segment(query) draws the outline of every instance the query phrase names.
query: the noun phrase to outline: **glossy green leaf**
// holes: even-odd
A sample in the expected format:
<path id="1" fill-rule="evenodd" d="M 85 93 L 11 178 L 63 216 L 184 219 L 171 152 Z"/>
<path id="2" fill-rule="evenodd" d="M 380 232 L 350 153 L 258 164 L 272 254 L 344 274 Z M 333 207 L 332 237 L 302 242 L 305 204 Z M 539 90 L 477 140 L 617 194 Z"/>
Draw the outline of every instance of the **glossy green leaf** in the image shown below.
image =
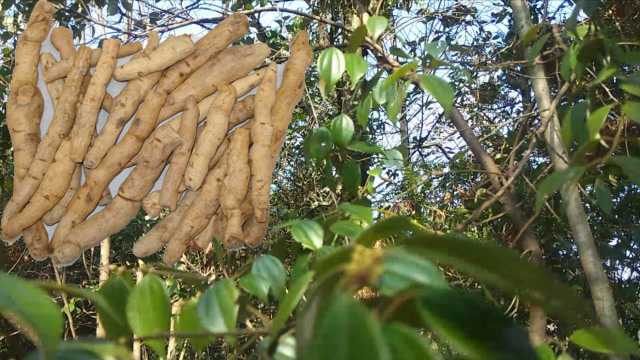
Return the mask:
<path id="1" fill-rule="evenodd" d="M 358 152 L 372 154 L 382 153 L 383 149 L 379 146 L 374 144 L 370 144 L 363 141 L 357 141 L 359 140 L 351 142 L 348 146 L 347 149 Z"/>
<path id="2" fill-rule="evenodd" d="M 448 284 L 440 270 L 428 260 L 423 257 L 413 254 L 402 248 L 392 248 L 385 252 L 383 258 L 383 271 L 380 280 L 379 287 L 380 291 L 383 295 L 392 296 L 399 292 L 414 286 L 427 286 L 433 288 L 448 288 Z"/>
<path id="3" fill-rule="evenodd" d="M 368 224 L 373 221 L 373 210 L 369 207 L 345 202 L 340 204 L 338 208 L 354 219 L 362 221 Z"/>
<path id="4" fill-rule="evenodd" d="M 528 63 L 532 64 L 536 58 L 540 53 L 548 40 L 551 34 L 548 33 L 543 35 L 534 42 L 526 51 L 526 58 L 528 62 Z"/>
<path id="5" fill-rule="evenodd" d="M 344 114 L 340 114 L 331 121 L 330 129 L 334 143 L 340 146 L 345 147 L 350 143 L 354 133 L 354 124 L 351 118 Z"/>
<path id="6" fill-rule="evenodd" d="M 570 341 L 579 346 L 594 352 L 627 356 L 631 355 L 640 356 L 640 349 L 637 342 L 630 338 L 621 330 L 608 329 L 600 327 L 591 327 L 593 328 L 580 329 L 574 332 L 570 337 Z"/>
<path id="7" fill-rule="evenodd" d="M 471 295 L 450 289 L 439 288 L 426 290 L 421 293 L 419 310 L 426 324 L 441 338 L 465 355 L 465 358 L 482 360 L 487 359 L 526 359 L 537 360 L 537 355 L 530 345 L 526 331 L 518 326 L 498 309 Z"/>
<path id="8" fill-rule="evenodd" d="M 460 236 L 454 235 L 438 235 L 414 230 L 413 234 L 398 237 L 397 244 L 406 244 L 410 252 L 424 256 L 439 264 L 452 266 L 459 270 L 481 281 L 513 294 L 517 294 L 525 301 L 539 305 L 552 315 L 576 323 L 582 323 L 585 318 L 591 318 L 592 314 L 590 308 L 582 298 L 545 269 L 528 262 L 517 253 L 493 243 L 483 243 Z M 376 238 L 372 236 L 367 239 L 369 243 L 375 242 Z M 406 231 L 406 227 L 395 230 Z"/>
<path id="9" fill-rule="evenodd" d="M 370 113 L 373 106 L 373 98 L 371 94 L 368 94 L 362 101 L 358 103 L 356 110 L 357 122 L 359 126 L 365 127 L 368 123 Z"/>
<path id="10" fill-rule="evenodd" d="M 360 54 L 356 53 L 346 53 L 345 56 L 345 61 L 346 71 L 349 76 L 351 80 L 351 88 L 354 90 L 358 82 L 367 72 L 368 65 L 364 58 Z"/>
<path id="11" fill-rule="evenodd" d="M 535 349 L 538 356 L 538 360 L 556 360 L 555 354 L 554 353 L 552 349 L 547 344 L 538 345 Z"/>
<path id="12" fill-rule="evenodd" d="M 395 149 L 390 149 L 385 151 L 384 152 L 385 156 L 385 160 L 384 162 L 387 166 L 395 168 L 402 168 L 404 165 L 403 156 L 401 152 L 399 150 Z"/>
<path id="13" fill-rule="evenodd" d="M 396 83 L 401 80 L 406 76 L 415 71 L 417 67 L 417 62 L 412 62 L 405 64 L 400 67 L 393 72 L 383 83 L 383 87 L 387 89 L 392 86 Z"/>
<path id="14" fill-rule="evenodd" d="M 211 332 L 227 332 L 236 330 L 238 310 L 237 300 L 239 296 L 239 292 L 236 288 L 233 282 L 229 279 L 222 279 L 214 282 L 212 286 L 208 288 L 198 301 L 197 306 L 197 314 L 204 328 Z"/>
<path id="15" fill-rule="evenodd" d="M 640 185 L 640 158 L 623 156 L 616 156 L 609 161 L 623 169 L 625 175 L 629 177 L 629 179 L 639 185 Z"/>
<path id="16" fill-rule="evenodd" d="M 623 114 L 625 115 L 632 120 L 637 123 L 640 123 L 640 102 L 632 101 L 627 101 L 622 104 L 621 110 L 622 109 Z"/>
<path id="17" fill-rule="evenodd" d="M 579 146 L 587 142 L 589 137 L 585 122 L 589 104 L 587 101 L 582 101 L 569 108 L 565 113 L 563 117 L 561 129 L 561 137 L 565 146 L 569 147 L 575 139 Z"/>
<path id="18" fill-rule="evenodd" d="M 62 336 L 63 330 L 63 320 L 61 310 L 46 293 L 29 282 L 12 275 L 1 272 L 0 277 L 0 313 L 18 329 L 25 329 L 24 333 L 30 340 L 43 349 L 45 354 L 49 354 L 55 350 Z"/>
<path id="19" fill-rule="evenodd" d="M 600 139 L 599 131 L 605 123 L 607 118 L 610 111 L 613 106 L 612 105 L 608 105 L 599 108 L 590 114 L 587 120 L 587 127 L 589 135 L 590 140 L 596 140 Z"/>
<path id="20" fill-rule="evenodd" d="M 261 255 L 253 262 L 252 266 L 251 273 L 266 280 L 273 295 L 277 298 L 281 298 L 284 293 L 286 284 L 287 273 L 281 261 L 277 258 L 271 255 Z"/>
<path id="21" fill-rule="evenodd" d="M 399 323 L 393 323 L 383 326 L 383 335 L 386 340 L 394 360 L 412 360 L 419 359 L 423 360 L 440 359 L 442 358 L 438 355 L 434 354 L 430 349 L 428 342 L 425 338 L 417 334 L 416 329 L 407 326 Z"/>
<path id="22" fill-rule="evenodd" d="M 632 79 L 621 82 L 619 86 L 624 91 L 630 94 L 640 97 L 640 80 L 636 78 L 632 78 Z"/>
<path id="23" fill-rule="evenodd" d="M 453 105 L 455 93 L 453 89 L 448 82 L 435 75 L 426 74 L 421 78 L 420 82 L 420 86 L 426 91 L 434 97 L 443 108 L 447 114 L 451 112 Z"/>
<path id="24" fill-rule="evenodd" d="M 383 34 L 386 29 L 388 25 L 388 21 L 385 17 L 381 16 L 370 16 L 366 22 L 366 26 L 369 34 L 375 43 L 379 37 L 379 36 Z"/>
<path id="25" fill-rule="evenodd" d="M 578 62 L 577 54 L 578 54 L 576 45 L 571 45 L 568 49 L 563 56 L 560 67 L 560 73 L 564 81 L 571 81 L 571 75 L 575 72 Z"/>
<path id="26" fill-rule="evenodd" d="M 353 159 L 349 159 L 343 163 L 340 172 L 341 177 L 344 190 L 348 193 L 357 195 L 362 180 L 361 175 L 361 171 L 359 163 Z"/>
<path id="27" fill-rule="evenodd" d="M 613 207 L 612 196 L 606 184 L 599 178 L 595 180 L 594 188 L 595 196 L 597 205 L 602 209 L 605 214 L 610 215 L 612 211 Z"/>
<path id="28" fill-rule="evenodd" d="M 291 233 L 294 239 L 304 247 L 315 251 L 321 248 L 323 244 L 324 235 L 324 231 L 321 225 L 315 221 L 306 219 L 293 223 L 290 228 Z"/>
<path id="29" fill-rule="evenodd" d="M 355 238 L 363 231 L 363 227 L 360 225 L 348 220 L 339 220 L 334 223 L 330 226 L 330 230 L 335 234 L 343 236 L 350 238 Z"/>
<path id="30" fill-rule="evenodd" d="M 396 123 L 400 114 L 401 114 L 406 95 L 407 89 L 406 83 L 401 81 L 391 86 L 388 90 L 387 98 L 388 98 L 385 109 L 388 117 L 393 123 Z"/>
<path id="31" fill-rule="evenodd" d="M 345 59 L 343 54 L 338 48 L 333 47 L 323 50 L 319 55 L 317 63 L 317 68 L 320 79 L 320 89 L 323 96 L 325 96 L 332 91 L 335 85 L 340 79 L 345 70 Z"/>
<path id="32" fill-rule="evenodd" d="M 535 210 L 536 212 L 540 210 L 544 204 L 546 198 L 558 191 L 563 186 L 574 183 L 580 179 L 586 168 L 582 166 L 572 166 L 562 171 L 557 171 L 546 177 L 539 185 L 536 193 Z"/>
<path id="33" fill-rule="evenodd" d="M 126 308 L 127 318 L 133 331 L 136 336 L 147 336 L 156 335 L 168 332 L 170 327 L 171 307 L 168 294 L 161 279 L 154 275 L 146 275 L 131 292 L 128 299 Z M 144 343 L 160 356 L 164 356 L 166 352 L 166 340 L 160 339 L 144 340 Z"/>
<path id="34" fill-rule="evenodd" d="M 260 276 L 250 273 L 243 276 L 239 279 L 239 286 L 248 293 L 257 297 L 265 303 L 268 299 L 269 284 L 267 280 Z"/>
<path id="35" fill-rule="evenodd" d="M 185 333 L 204 333 L 207 331 L 202 324 L 197 312 L 197 299 L 191 299 L 183 305 L 176 319 L 175 331 Z M 211 343 L 216 339 L 214 337 L 200 336 L 195 336 L 187 338 L 196 351 L 202 351 Z"/>
<path id="36" fill-rule="evenodd" d="M 97 293 L 103 297 L 117 315 L 117 317 L 113 317 L 109 312 L 104 311 L 102 307 L 96 307 L 99 315 L 101 323 L 105 330 L 107 337 L 111 339 L 116 339 L 122 337 L 128 337 L 133 333 L 127 321 L 126 307 L 128 298 L 131 291 L 131 286 L 121 276 L 111 276 L 107 281 L 103 283 Z"/>
<path id="37" fill-rule="evenodd" d="M 361 25 L 354 30 L 351 34 L 348 44 L 347 48 L 345 50 L 346 52 L 351 53 L 355 52 L 365 41 L 367 33 L 367 29 L 366 25 Z"/>
<path id="38" fill-rule="evenodd" d="M 302 298 L 313 278 L 314 274 L 311 270 L 293 280 L 287 292 L 282 299 L 279 305 L 278 310 L 272 321 L 271 328 L 272 333 L 276 333 L 284 326 L 291 315 Z"/>
<path id="39" fill-rule="evenodd" d="M 412 236 L 418 228 L 413 223 L 410 218 L 402 216 L 396 216 L 378 222 L 367 228 L 356 238 L 354 242 L 364 246 L 371 247 L 376 241 L 399 235 L 406 236 Z"/>
<path id="40" fill-rule="evenodd" d="M 333 141 L 331 131 L 324 127 L 322 127 L 313 129 L 306 139 L 304 146 L 306 154 L 311 158 L 316 159 L 323 159 L 330 153 L 333 148 Z"/>
<path id="41" fill-rule="evenodd" d="M 384 81 L 380 80 L 373 86 L 371 94 L 376 103 L 380 105 L 384 105 L 387 101 L 387 88 L 384 87 Z"/>
<path id="42" fill-rule="evenodd" d="M 302 358 L 308 360 L 318 360 L 322 359 L 343 360 L 361 359 L 374 360 L 388 360 L 392 358 L 383 336 L 380 324 L 372 315 L 367 308 L 348 295 L 338 293 L 331 297 L 323 312 L 319 313 L 313 326 L 313 335 L 308 343 L 300 347 L 303 351 Z"/>

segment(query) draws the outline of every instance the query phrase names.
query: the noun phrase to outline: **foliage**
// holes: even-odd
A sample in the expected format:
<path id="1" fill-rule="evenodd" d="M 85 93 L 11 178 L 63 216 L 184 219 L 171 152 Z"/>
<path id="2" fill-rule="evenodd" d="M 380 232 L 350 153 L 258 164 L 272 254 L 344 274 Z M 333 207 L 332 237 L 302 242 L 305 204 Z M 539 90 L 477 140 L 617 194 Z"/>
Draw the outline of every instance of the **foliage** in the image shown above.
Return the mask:
<path id="1" fill-rule="evenodd" d="M 445 1 L 387 1 L 363 10 L 341 1 L 310 1 L 304 17 L 288 11 L 267 14 L 268 2 L 246 0 L 219 4 L 248 12 L 255 32 L 243 42 L 265 41 L 275 50 L 272 60 L 280 61 L 290 34 L 304 27 L 311 31 L 317 64 L 308 72 L 305 99 L 296 111 L 275 176 L 268 243 L 259 248 L 226 255 L 218 243 L 208 255 L 191 254 L 174 269 L 157 265 L 155 257 L 137 265 L 131 254 L 131 243 L 154 223 L 140 215 L 127 229 L 113 238 L 111 277 L 104 284 L 96 283 L 96 255 L 86 254 L 87 260 L 66 270 L 66 284 L 54 282 L 51 267 L 22 262 L 20 249 L 1 249 L 5 273 L 0 273 L 0 312 L 7 321 L 2 330 L 18 329 L 37 349 L 9 335 L 0 352 L 8 357 L 28 351 L 60 357 L 130 358 L 131 343 L 141 341 L 150 351 L 148 357 L 174 355 L 176 346 L 190 357 L 220 358 L 261 356 L 266 358 L 497 359 L 515 358 L 546 359 L 596 358 L 596 353 L 640 356 L 636 341 L 627 336 L 640 330 L 639 298 L 640 178 L 640 72 L 639 30 L 630 14 L 640 12 L 635 1 L 625 7 L 614 1 L 550 4 L 541 0 L 528 1 L 536 26 L 521 39 L 515 35 L 508 6 Z M 171 32 L 193 17 L 199 20 L 192 27 L 210 28 L 219 14 L 199 2 L 184 2 L 183 7 L 162 2 L 107 1 L 69 2 L 56 18 L 89 44 L 107 29 L 123 39 L 141 36 L 148 26 Z M 599 328 L 588 300 L 591 295 L 558 192 L 570 184 L 580 185 L 597 247 L 615 293 L 622 329 Z M 534 265 L 518 252 L 522 229 L 513 226 L 481 166 L 449 119 L 459 111 L 488 155 L 494 159 L 529 220 L 529 228 L 541 241 L 543 257 Z M 544 118 L 524 74 L 533 63 L 544 63 L 552 93 L 557 99 L 561 142 L 568 152 L 566 170 L 554 171 L 549 167 L 551 154 L 543 145 Z M 34 1 L 2 4 L 3 23 L 13 25 L 0 29 L 2 53 L 0 97 L 5 98 L 13 60 L 11 48 Z M 550 316 L 546 344 L 534 347 L 526 334 L 527 308 L 538 304 Z M 12 162 L 4 108 L 0 112 L 0 159 L 4 203 L 11 189 Z M 62 341 L 78 333 L 82 338 L 93 337 L 96 311 L 105 330 L 107 339 Z M 286 2 L 277 2 L 278 10 L 292 10 Z"/>

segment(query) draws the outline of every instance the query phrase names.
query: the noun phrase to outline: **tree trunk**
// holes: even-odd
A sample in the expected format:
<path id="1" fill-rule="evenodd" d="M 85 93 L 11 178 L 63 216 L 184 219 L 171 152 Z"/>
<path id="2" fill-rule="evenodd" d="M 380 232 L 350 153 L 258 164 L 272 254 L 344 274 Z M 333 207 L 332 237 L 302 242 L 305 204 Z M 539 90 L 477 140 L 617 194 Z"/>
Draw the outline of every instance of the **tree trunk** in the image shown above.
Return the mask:
<path id="1" fill-rule="evenodd" d="M 568 221 L 579 252 L 581 264 L 584 270 L 591 292 L 596 312 L 601 324 L 610 328 L 619 328 L 619 323 L 612 291 L 600 257 L 591 231 L 580 195 L 578 186 L 574 184 L 563 187 L 560 192 L 563 200 Z M 568 154 L 561 141 L 559 134 L 560 124 L 558 117 L 554 112 L 544 134 L 547 147 L 555 170 L 560 171 L 568 167 L 567 160 Z M 537 64 L 530 67 L 529 73 L 533 87 L 534 94 L 541 116 L 549 111 L 552 100 L 543 65 Z M 528 5 L 524 0 L 510 0 L 515 25 L 518 35 L 522 38 L 532 26 Z"/>
<path id="2" fill-rule="evenodd" d="M 502 188 L 504 180 L 500 169 L 491 156 L 483 147 L 460 112 L 454 108 L 450 117 L 454 125 L 476 158 L 487 172 L 490 181 L 496 192 Z M 529 336 L 532 343 L 535 347 L 545 342 L 546 326 L 546 315 L 543 309 L 535 305 L 529 305 Z M 518 202 L 517 196 L 508 189 L 500 199 L 500 200 L 516 229 L 522 229 L 526 227 L 527 219 L 525 215 L 517 206 Z M 532 262 L 536 263 L 540 263 L 542 259 L 542 251 L 538 240 L 531 230 L 528 228 L 523 232 L 520 247 L 524 252 L 528 254 Z"/>

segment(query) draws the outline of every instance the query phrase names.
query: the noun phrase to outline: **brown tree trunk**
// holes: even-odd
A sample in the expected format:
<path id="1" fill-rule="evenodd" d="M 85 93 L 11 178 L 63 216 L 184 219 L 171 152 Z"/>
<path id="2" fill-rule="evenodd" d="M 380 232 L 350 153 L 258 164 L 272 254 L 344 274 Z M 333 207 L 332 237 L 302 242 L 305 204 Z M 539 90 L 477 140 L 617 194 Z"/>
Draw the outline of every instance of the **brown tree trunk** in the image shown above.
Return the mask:
<path id="1" fill-rule="evenodd" d="M 591 231 L 577 185 L 573 184 L 563 187 L 560 192 L 563 200 L 568 221 L 580 255 L 580 260 L 590 288 L 597 316 L 603 325 L 610 328 L 618 328 L 619 324 L 614 297 Z M 555 171 L 562 171 L 568 167 L 567 160 L 568 154 L 561 141 L 559 134 L 560 124 L 558 117 L 554 112 L 544 134 L 546 143 Z M 543 65 L 537 64 L 528 68 L 535 97 L 541 116 L 548 112 L 551 107 L 552 100 Z M 531 17 L 527 3 L 523 0 L 510 0 L 510 5 L 513 12 L 514 21 L 517 32 L 521 38 L 531 29 Z"/>

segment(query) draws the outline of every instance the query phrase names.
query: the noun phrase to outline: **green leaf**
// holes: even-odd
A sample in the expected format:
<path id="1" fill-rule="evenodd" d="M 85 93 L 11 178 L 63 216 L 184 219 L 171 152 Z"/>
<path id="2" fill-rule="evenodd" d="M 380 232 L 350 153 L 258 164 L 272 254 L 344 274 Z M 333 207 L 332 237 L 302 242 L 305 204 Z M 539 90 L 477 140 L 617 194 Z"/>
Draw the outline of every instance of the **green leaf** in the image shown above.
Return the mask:
<path id="1" fill-rule="evenodd" d="M 268 300 L 269 283 L 263 277 L 250 273 L 245 275 L 239 279 L 239 283 L 240 287 L 250 294 L 255 296 L 264 302 L 267 302 Z"/>
<path id="2" fill-rule="evenodd" d="M 623 171 L 629 178 L 632 181 L 639 185 L 640 185 L 640 158 L 621 156 L 617 156 L 609 161 L 623 169 Z"/>
<path id="3" fill-rule="evenodd" d="M 386 158 L 384 164 L 390 167 L 397 168 L 402 168 L 404 165 L 403 156 L 402 154 L 399 150 L 395 149 L 391 149 L 384 151 L 385 157 Z"/>
<path id="4" fill-rule="evenodd" d="M 0 313 L 18 329 L 22 329 L 24 334 L 47 354 L 51 354 L 57 347 L 63 333 L 63 319 L 61 310 L 51 299 L 48 294 L 31 283 L 12 275 L 0 272 Z"/>
<path id="5" fill-rule="evenodd" d="M 536 24 L 532 26 L 531 26 L 522 37 L 521 39 L 522 43 L 522 46 L 527 47 L 531 44 L 537 39 L 539 38 L 539 34 L 542 29 L 542 24 Z"/>
<path id="6" fill-rule="evenodd" d="M 306 291 L 314 276 L 314 272 L 308 271 L 292 281 L 288 291 L 283 298 L 274 317 L 271 325 L 272 333 L 277 333 L 284 326 L 299 302 Z"/>
<path id="7" fill-rule="evenodd" d="M 442 59 L 442 55 L 443 55 L 446 49 L 447 45 L 445 42 L 441 41 L 437 41 L 433 42 L 426 42 L 424 48 L 425 53 L 426 53 L 435 59 L 440 60 Z"/>
<path id="8" fill-rule="evenodd" d="M 343 54 L 338 48 L 333 47 L 323 50 L 319 55 L 317 63 L 317 68 L 320 79 L 320 90 L 323 97 L 332 92 L 335 85 L 338 82 L 345 70 L 345 59 Z"/>
<path id="9" fill-rule="evenodd" d="M 440 235 L 417 231 L 411 235 L 399 237 L 395 242 L 399 245 L 405 244 L 410 252 L 423 256 L 439 264 L 452 266 L 462 272 L 490 285 L 512 294 L 517 294 L 525 301 L 539 305 L 551 314 L 575 323 L 582 323 L 584 318 L 591 318 L 592 314 L 587 303 L 571 289 L 561 282 L 545 269 L 530 263 L 524 259 L 520 255 L 493 242 L 482 243 L 457 235 Z M 375 236 L 369 236 L 367 242 L 372 243 L 377 240 Z"/>
<path id="10" fill-rule="evenodd" d="M 386 29 L 388 25 L 388 21 L 385 17 L 381 16 L 370 16 L 366 22 L 366 26 L 369 34 L 375 43 L 379 37 Z"/>
<path id="11" fill-rule="evenodd" d="M 393 123 L 396 123 L 398 119 L 398 115 L 401 113 L 404 102 L 406 95 L 407 89 L 407 85 L 403 82 L 398 82 L 390 87 L 388 90 L 386 107 L 386 111 L 389 118 Z"/>
<path id="12" fill-rule="evenodd" d="M 571 76 L 575 71 L 576 67 L 578 63 L 578 57 L 577 59 L 578 51 L 576 45 L 571 45 L 563 56 L 560 67 L 560 73 L 564 81 L 571 81 Z"/>
<path id="13" fill-rule="evenodd" d="M 304 247 L 315 251 L 321 248 L 323 244 L 324 231 L 321 225 L 315 221 L 307 219 L 303 219 L 292 224 L 290 228 L 291 233 L 294 239 Z"/>
<path id="14" fill-rule="evenodd" d="M 373 221 L 373 212 L 371 208 L 367 206 L 364 206 L 345 202 L 340 204 L 338 208 L 350 216 L 354 219 L 362 221 L 369 224 Z"/>
<path id="15" fill-rule="evenodd" d="M 363 231 L 363 227 L 360 225 L 348 220 L 340 220 L 333 223 L 330 227 L 330 229 L 333 233 L 350 238 L 355 238 Z"/>
<path id="16" fill-rule="evenodd" d="M 622 330 L 614 329 L 608 329 L 600 327 L 591 327 L 593 328 L 580 329 L 574 332 L 570 337 L 570 341 L 579 346 L 594 352 L 609 354 L 614 354 L 626 356 L 631 355 L 640 356 L 640 349 L 637 343 L 626 335 Z"/>
<path id="17" fill-rule="evenodd" d="M 539 184 L 536 195 L 535 208 L 536 212 L 540 211 L 547 197 L 558 191 L 562 186 L 569 185 L 576 182 L 582 175 L 586 169 L 584 166 L 571 166 L 564 170 L 555 172 L 548 176 Z"/>
<path id="18" fill-rule="evenodd" d="M 401 67 L 395 70 L 383 83 L 383 87 L 387 89 L 392 86 L 397 82 L 402 79 L 409 74 L 415 71 L 417 67 L 417 62 L 411 62 L 401 66 Z"/>
<path id="19" fill-rule="evenodd" d="M 361 25 L 354 30 L 351 34 L 348 44 L 347 48 L 345 50 L 346 52 L 351 53 L 355 52 L 364 42 L 366 38 L 367 32 L 367 28 L 365 25 Z"/>
<path id="20" fill-rule="evenodd" d="M 618 70 L 618 68 L 617 67 L 613 65 L 609 65 L 601 70 L 599 72 L 595 79 L 588 84 L 587 86 L 589 87 L 593 87 L 600 84 L 616 74 Z"/>
<path id="21" fill-rule="evenodd" d="M 278 341 L 278 345 L 275 353 L 272 358 L 275 360 L 296 360 L 296 340 L 294 336 L 287 334 L 288 335 L 281 336 Z"/>
<path id="22" fill-rule="evenodd" d="M 538 356 L 538 360 L 556 360 L 556 358 L 554 353 L 552 349 L 547 344 L 544 344 L 537 346 L 535 350 Z"/>
<path id="23" fill-rule="evenodd" d="M 444 340 L 470 359 L 537 359 L 536 353 L 530 346 L 527 333 L 515 324 L 500 311 L 496 308 L 473 296 L 451 289 L 438 288 L 426 290 L 421 293 L 419 311 L 427 325 Z"/>
<path id="24" fill-rule="evenodd" d="M 590 114 L 587 120 L 587 127 L 590 140 L 596 140 L 600 139 L 599 131 L 605 123 L 609 113 L 613 105 L 608 105 L 599 108 Z"/>
<path id="25" fill-rule="evenodd" d="M 424 360 L 439 359 L 441 357 L 431 352 L 429 345 L 424 337 L 418 335 L 415 329 L 399 323 L 392 323 L 384 326 L 383 329 L 383 335 L 387 342 L 395 360 L 409 360 L 420 359 Z"/>
<path id="26" fill-rule="evenodd" d="M 624 82 L 620 84 L 620 88 L 626 92 L 633 95 L 638 96 L 640 96 L 640 84 L 631 82 Z"/>
<path id="27" fill-rule="evenodd" d="M 384 85 L 385 81 L 379 80 L 373 87 L 371 94 L 376 103 L 380 105 L 384 105 L 387 101 L 387 89 Z"/>
<path id="28" fill-rule="evenodd" d="M 589 137 L 585 124 L 585 120 L 589 105 L 587 101 L 583 101 L 576 104 L 572 107 L 568 109 L 563 117 L 561 131 L 561 135 L 564 145 L 568 147 L 572 144 L 573 140 L 577 140 L 579 146 L 587 142 Z"/>
<path id="29" fill-rule="evenodd" d="M 176 321 L 175 330 L 176 332 L 191 333 L 204 333 L 207 331 L 203 326 L 197 312 L 197 300 L 194 298 L 185 303 L 182 307 L 180 312 L 177 317 Z M 214 337 L 198 336 L 188 337 L 188 340 L 197 352 L 201 352 L 216 339 Z"/>
<path id="30" fill-rule="evenodd" d="M 360 54 L 356 53 L 347 53 L 345 56 L 346 71 L 349 76 L 351 80 L 351 88 L 354 90 L 358 82 L 367 72 L 368 65 L 364 58 Z"/>
<path id="31" fill-rule="evenodd" d="M 402 248 L 392 248 L 384 252 L 383 261 L 383 271 L 380 280 L 379 288 L 382 295 L 392 296 L 399 292 L 414 286 L 427 286 L 433 288 L 448 288 L 448 284 L 440 270 L 428 260 L 423 257 L 413 254 Z"/>
<path id="32" fill-rule="evenodd" d="M 132 331 L 127 322 L 127 315 L 126 313 L 127 301 L 131 291 L 131 286 L 120 276 L 111 276 L 107 281 L 103 283 L 98 292 L 110 306 L 117 316 L 115 317 L 101 307 L 97 307 L 97 311 L 100 317 L 101 323 L 105 330 L 106 334 L 109 339 L 117 339 L 121 337 L 129 337 Z"/>
<path id="33" fill-rule="evenodd" d="M 364 128 L 367 124 L 369 119 L 369 115 L 371 110 L 373 106 L 373 99 L 371 94 L 368 94 L 362 101 L 358 103 L 356 110 L 356 115 L 358 124 Z"/>
<path id="34" fill-rule="evenodd" d="M 113 342 L 100 340 L 77 340 L 73 341 L 67 341 L 61 344 L 59 353 L 57 354 L 59 359 L 67 359 L 66 354 L 73 353 L 79 353 L 86 352 L 85 359 L 87 359 L 92 355 L 99 359 L 113 359 L 126 360 L 132 358 L 132 354 L 129 349 L 121 345 L 119 345 Z"/>
<path id="35" fill-rule="evenodd" d="M 413 57 L 410 55 L 402 49 L 398 47 L 394 46 L 391 46 L 389 50 L 390 54 L 400 58 L 409 59 L 410 59 Z"/>
<path id="36" fill-rule="evenodd" d="M 303 359 L 310 360 L 330 359 L 337 360 L 366 359 L 371 360 L 386 360 L 391 359 L 390 353 L 385 343 L 380 324 L 372 315 L 367 308 L 348 295 L 339 293 L 330 298 L 323 312 L 319 313 L 313 326 L 313 334 L 308 344 L 301 345 Z"/>
<path id="37" fill-rule="evenodd" d="M 136 336 L 148 336 L 160 334 L 168 332 L 170 328 L 171 307 L 169 297 L 161 279 L 154 275 L 146 275 L 136 287 L 130 293 L 126 308 L 127 318 L 133 331 Z M 161 339 L 144 340 L 144 343 L 154 350 L 159 356 L 164 357 L 166 353 L 165 345 L 166 341 Z"/>
<path id="38" fill-rule="evenodd" d="M 350 143 L 354 133 L 354 124 L 351 118 L 344 114 L 340 114 L 331 121 L 330 129 L 334 143 L 342 147 L 346 147 Z"/>
<path id="39" fill-rule="evenodd" d="M 622 105 L 621 109 L 624 114 L 625 115 L 635 122 L 640 123 L 640 102 L 632 101 L 625 101 Z"/>
<path id="40" fill-rule="evenodd" d="M 383 149 L 377 145 L 373 144 L 370 144 L 363 141 L 353 141 L 348 145 L 347 149 L 358 152 L 373 154 L 382 153 Z"/>
<path id="41" fill-rule="evenodd" d="M 253 262 L 251 273 L 266 280 L 274 296 L 279 299 L 283 295 L 285 290 L 287 273 L 281 261 L 277 258 L 271 255 L 262 255 Z"/>
<path id="42" fill-rule="evenodd" d="M 453 89 L 448 82 L 435 75 L 425 74 L 420 81 L 420 86 L 437 100 L 444 109 L 446 114 L 448 114 L 452 111 L 454 98 L 455 94 Z"/>
<path id="43" fill-rule="evenodd" d="M 547 33 L 542 36 L 536 40 L 534 44 L 526 50 L 526 58 L 529 64 L 532 64 L 536 58 L 540 53 L 545 44 L 548 40 L 551 34 Z"/>
<path id="44" fill-rule="evenodd" d="M 200 298 L 197 305 L 197 313 L 204 328 L 211 332 L 227 332 L 236 330 L 236 326 L 238 311 L 238 306 L 236 302 L 239 296 L 239 292 L 230 279 L 222 279 L 214 282 L 212 286 L 208 288 Z"/>
<path id="45" fill-rule="evenodd" d="M 612 197 L 610 192 L 606 184 L 599 178 L 597 178 L 594 185 L 594 189 L 596 200 L 597 205 L 602 209 L 605 214 L 610 215 L 612 211 L 613 207 Z"/>
<path id="46" fill-rule="evenodd" d="M 311 134 L 309 134 L 306 140 L 304 145 L 305 151 L 308 156 L 313 159 L 322 159 L 326 157 L 331 151 L 333 147 L 332 133 L 328 129 L 324 127 L 320 127 L 312 130 Z"/>
<path id="47" fill-rule="evenodd" d="M 359 163 L 353 159 L 349 159 L 342 164 L 341 171 L 341 176 L 344 190 L 349 193 L 357 195 L 361 181 L 361 171 Z"/>
<path id="48" fill-rule="evenodd" d="M 369 247 L 373 246 L 376 241 L 399 235 L 413 235 L 417 229 L 413 222 L 408 217 L 400 216 L 396 216 L 380 221 L 379 221 L 366 229 L 355 239 L 354 243 Z"/>

